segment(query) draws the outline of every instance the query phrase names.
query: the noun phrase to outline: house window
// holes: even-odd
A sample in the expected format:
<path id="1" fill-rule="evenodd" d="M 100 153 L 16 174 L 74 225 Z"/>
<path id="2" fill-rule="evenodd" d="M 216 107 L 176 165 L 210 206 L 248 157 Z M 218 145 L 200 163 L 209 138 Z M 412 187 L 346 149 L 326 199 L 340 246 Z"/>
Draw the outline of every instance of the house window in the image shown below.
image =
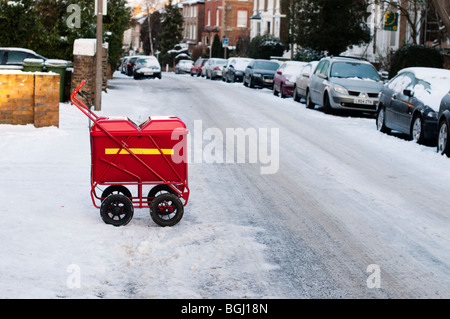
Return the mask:
<path id="1" fill-rule="evenodd" d="M 210 9 L 208 9 L 207 16 L 207 26 L 210 26 L 211 24 L 211 14 Z"/>
<path id="2" fill-rule="evenodd" d="M 218 9 L 216 9 L 216 24 L 214 25 L 219 26 L 220 16 L 220 10 Z"/>
<path id="3" fill-rule="evenodd" d="M 237 27 L 247 27 L 247 17 L 248 15 L 247 10 L 238 10 L 237 13 Z"/>

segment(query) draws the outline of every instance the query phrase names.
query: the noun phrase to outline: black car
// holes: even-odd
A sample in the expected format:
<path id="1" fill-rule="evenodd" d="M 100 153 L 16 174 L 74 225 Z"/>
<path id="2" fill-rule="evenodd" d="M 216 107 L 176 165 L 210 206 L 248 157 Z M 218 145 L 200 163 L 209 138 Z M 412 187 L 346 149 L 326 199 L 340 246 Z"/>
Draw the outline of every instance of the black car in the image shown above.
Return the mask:
<path id="1" fill-rule="evenodd" d="M 442 154 L 446 154 L 450 158 L 450 143 L 448 142 L 450 139 L 450 90 L 441 100 L 438 118 L 439 123 L 438 128 L 438 137 L 437 144 L 438 152 Z"/>
<path id="2" fill-rule="evenodd" d="M 243 80 L 243 84 L 252 88 L 256 86 L 262 87 L 273 88 L 273 79 L 276 72 L 280 65 L 277 61 L 261 59 L 255 59 L 250 62 L 246 68 Z"/>
<path id="3" fill-rule="evenodd" d="M 40 59 L 45 61 L 47 59 L 42 56 L 31 50 L 23 48 L 5 47 L 0 47 L 0 64 L 3 67 L 21 69 L 23 65 L 23 61 L 26 59 Z"/>
<path id="4" fill-rule="evenodd" d="M 230 59 L 225 72 L 224 71 L 223 77 L 226 82 L 242 82 L 245 70 L 248 65 L 252 60 L 251 58 L 246 58 L 236 57 L 234 58 L 230 58 Z"/>
<path id="5" fill-rule="evenodd" d="M 380 94 L 379 102 L 377 106 L 377 130 L 384 132 L 388 132 L 394 130 L 407 135 L 417 143 L 434 142 L 437 137 L 438 114 L 440 102 L 442 98 L 448 91 L 448 84 L 450 81 L 450 70 L 434 68 L 413 67 L 402 70 L 392 79 L 386 84 Z"/>

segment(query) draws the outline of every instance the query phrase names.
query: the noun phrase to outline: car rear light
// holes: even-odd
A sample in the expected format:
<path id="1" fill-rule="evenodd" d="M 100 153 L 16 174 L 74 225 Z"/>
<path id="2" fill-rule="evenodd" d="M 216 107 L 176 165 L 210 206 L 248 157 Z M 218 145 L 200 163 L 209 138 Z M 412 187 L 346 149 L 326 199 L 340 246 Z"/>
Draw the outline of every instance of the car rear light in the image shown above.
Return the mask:
<path id="1" fill-rule="evenodd" d="M 219 71 L 221 69 L 219 67 L 215 67 L 214 70 Z"/>

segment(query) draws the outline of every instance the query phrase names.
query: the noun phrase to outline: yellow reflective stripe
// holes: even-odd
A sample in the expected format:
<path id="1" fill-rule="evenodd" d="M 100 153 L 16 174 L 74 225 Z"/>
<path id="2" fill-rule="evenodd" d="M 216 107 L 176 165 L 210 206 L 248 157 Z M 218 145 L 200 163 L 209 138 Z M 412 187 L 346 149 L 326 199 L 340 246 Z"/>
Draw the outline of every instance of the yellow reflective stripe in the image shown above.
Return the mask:
<path id="1" fill-rule="evenodd" d="M 130 148 L 130 151 L 135 154 L 140 155 L 159 155 L 160 153 L 158 149 L 154 148 Z M 113 155 L 118 153 L 119 152 L 119 148 L 105 148 L 105 155 Z M 162 153 L 165 155 L 170 155 L 174 154 L 173 149 L 161 149 Z M 129 154 L 128 150 L 122 149 L 121 148 L 120 153 L 121 154 Z"/>

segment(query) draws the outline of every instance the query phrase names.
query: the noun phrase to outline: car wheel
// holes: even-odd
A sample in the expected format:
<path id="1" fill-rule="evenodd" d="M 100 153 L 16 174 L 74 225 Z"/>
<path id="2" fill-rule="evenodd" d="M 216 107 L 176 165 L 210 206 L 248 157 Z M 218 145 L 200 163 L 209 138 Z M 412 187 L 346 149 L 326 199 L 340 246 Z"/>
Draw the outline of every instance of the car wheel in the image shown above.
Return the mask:
<path id="1" fill-rule="evenodd" d="M 390 130 L 389 129 L 385 124 L 385 108 L 381 106 L 378 112 L 376 120 L 377 130 L 383 133 L 389 133 Z"/>
<path id="2" fill-rule="evenodd" d="M 284 93 L 284 89 L 282 84 L 280 84 L 280 94 L 281 98 L 286 98 L 286 94 Z"/>
<path id="3" fill-rule="evenodd" d="M 311 100 L 311 97 L 310 92 L 311 91 L 307 90 L 306 103 L 307 108 L 312 109 L 314 109 L 315 105 Z"/>
<path id="4" fill-rule="evenodd" d="M 411 133 L 410 133 L 412 140 L 419 144 L 422 144 L 424 141 L 424 137 L 422 120 L 421 116 L 417 115 L 416 115 L 413 120 L 411 128 Z"/>
<path id="5" fill-rule="evenodd" d="M 275 83 L 273 86 L 273 95 L 278 96 L 278 92 L 275 87 Z"/>
<path id="6" fill-rule="evenodd" d="M 448 124 L 446 120 L 444 120 L 440 123 L 438 133 L 438 141 L 437 146 L 438 152 L 442 155 L 447 155 L 447 157 L 450 157 L 450 152 L 449 137 L 450 139 L 449 132 L 449 128 Z"/>
<path id="7" fill-rule="evenodd" d="M 332 113 L 332 108 L 330 102 L 328 93 L 325 93 L 323 107 L 324 107 L 324 111 L 327 115 L 328 114 Z"/>
<path id="8" fill-rule="evenodd" d="M 294 86 L 293 93 L 293 97 L 294 101 L 299 102 L 300 102 L 300 96 L 298 95 L 296 86 Z"/>
<path id="9" fill-rule="evenodd" d="M 250 88 L 254 88 L 255 87 L 253 79 L 253 77 L 250 77 L 249 82 L 249 86 Z"/>

